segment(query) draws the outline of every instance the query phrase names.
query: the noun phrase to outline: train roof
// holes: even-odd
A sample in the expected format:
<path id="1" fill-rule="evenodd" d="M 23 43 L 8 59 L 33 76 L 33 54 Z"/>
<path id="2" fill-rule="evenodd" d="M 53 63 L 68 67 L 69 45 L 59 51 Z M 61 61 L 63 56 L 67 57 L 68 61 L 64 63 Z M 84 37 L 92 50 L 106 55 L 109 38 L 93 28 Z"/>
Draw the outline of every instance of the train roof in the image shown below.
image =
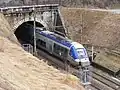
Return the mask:
<path id="1" fill-rule="evenodd" d="M 76 48 L 84 48 L 82 44 L 80 44 L 77 42 L 72 42 L 72 45 Z"/>
<path id="2" fill-rule="evenodd" d="M 39 33 L 44 36 L 53 40 L 66 46 L 70 48 L 72 45 L 71 43 L 72 41 L 59 35 L 54 33 L 55 32 L 45 31 L 36 31 Z"/>
<path id="3" fill-rule="evenodd" d="M 57 42 L 70 48 L 70 47 L 74 45 L 76 49 L 77 48 L 82 48 L 84 47 L 80 44 L 76 42 L 74 42 L 71 40 L 69 40 L 69 39 L 59 35 L 53 32 L 47 31 L 39 31 L 37 32 L 44 36 L 53 40 Z"/>

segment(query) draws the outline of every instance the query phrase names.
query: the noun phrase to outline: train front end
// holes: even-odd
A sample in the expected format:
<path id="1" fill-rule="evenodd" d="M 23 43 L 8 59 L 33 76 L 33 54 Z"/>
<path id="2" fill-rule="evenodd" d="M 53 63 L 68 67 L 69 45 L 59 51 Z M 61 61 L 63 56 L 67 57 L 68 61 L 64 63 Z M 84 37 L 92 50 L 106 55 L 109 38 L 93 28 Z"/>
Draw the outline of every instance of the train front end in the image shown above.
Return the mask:
<path id="1" fill-rule="evenodd" d="M 84 46 L 76 42 L 72 42 L 72 46 L 73 45 L 71 49 L 72 51 L 72 57 L 73 57 L 75 62 L 83 67 L 91 66 L 90 65 L 90 63 L 88 55 L 86 49 L 83 47 Z"/>

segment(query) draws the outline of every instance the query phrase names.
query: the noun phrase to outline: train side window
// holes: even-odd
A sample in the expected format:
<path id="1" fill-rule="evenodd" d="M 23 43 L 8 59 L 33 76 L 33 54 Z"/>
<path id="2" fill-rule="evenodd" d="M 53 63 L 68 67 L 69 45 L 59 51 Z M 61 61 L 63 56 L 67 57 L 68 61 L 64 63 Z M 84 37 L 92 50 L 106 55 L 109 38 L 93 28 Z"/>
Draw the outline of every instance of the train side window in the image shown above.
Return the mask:
<path id="1" fill-rule="evenodd" d="M 59 55 L 65 57 L 68 55 L 68 50 L 65 48 L 61 46 L 54 43 L 54 52 Z"/>
<path id="2" fill-rule="evenodd" d="M 60 46 L 54 43 L 54 52 L 57 54 L 59 54 L 60 50 Z"/>
<path id="3" fill-rule="evenodd" d="M 64 48 L 63 49 L 63 56 L 67 57 L 68 55 L 68 49 Z"/>
<path id="4" fill-rule="evenodd" d="M 42 40 L 38 39 L 37 42 L 38 47 L 40 44 L 41 46 L 46 48 L 46 42 L 45 42 Z"/>

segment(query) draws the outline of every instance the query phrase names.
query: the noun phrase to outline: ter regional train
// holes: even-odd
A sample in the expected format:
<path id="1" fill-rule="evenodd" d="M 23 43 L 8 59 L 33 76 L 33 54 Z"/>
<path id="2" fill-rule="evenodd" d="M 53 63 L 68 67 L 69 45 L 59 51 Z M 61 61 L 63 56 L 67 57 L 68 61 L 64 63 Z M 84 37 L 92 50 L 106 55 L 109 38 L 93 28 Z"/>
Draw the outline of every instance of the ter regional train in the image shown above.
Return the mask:
<path id="1" fill-rule="evenodd" d="M 41 31 L 40 29 L 36 29 L 36 43 L 38 48 L 42 48 L 43 49 L 51 54 L 56 56 L 63 60 L 68 60 L 70 63 L 71 64 L 74 66 L 79 66 L 81 65 L 82 67 L 86 67 L 90 65 L 90 63 L 88 55 L 86 49 L 83 47 L 84 46 L 76 42 L 74 42 L 64 37 L 60 36 L 60 35 L 53 32 L 47 31 Z"/>

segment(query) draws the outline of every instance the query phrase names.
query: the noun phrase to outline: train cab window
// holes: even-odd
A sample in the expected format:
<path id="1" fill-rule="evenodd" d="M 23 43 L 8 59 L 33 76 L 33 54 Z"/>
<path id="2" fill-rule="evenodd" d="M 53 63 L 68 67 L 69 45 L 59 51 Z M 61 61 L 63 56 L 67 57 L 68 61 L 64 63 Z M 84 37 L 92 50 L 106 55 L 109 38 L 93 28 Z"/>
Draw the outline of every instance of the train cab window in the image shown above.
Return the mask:
<path id="1" fill-rule="evenodd" d="M 83 48 L 80 48 L 76 49 L 76 50 L 78 54 L 78 56 L 80 59 L 88 57 L 87 56 L 87 54 L 85 49 Z"/>
<path id="2" fill-rule="evenodd" d="M 73 56 L 72 49 L 71 48 L 69 53 L 72 58 Z"/>
<path id="3" fill-rule="evenodd" d="M 74 47 L 71 47 L 69 54 L 72 58 L 78 58 L 78 56 L 76 51 Z"/>
<path id="4" fill-rule="evenodd" d="M 46 42 L 45 42 L 42 40 L 38 39 L 36 42 L 38 47 L 39 45 L 46 48 Z"/>

